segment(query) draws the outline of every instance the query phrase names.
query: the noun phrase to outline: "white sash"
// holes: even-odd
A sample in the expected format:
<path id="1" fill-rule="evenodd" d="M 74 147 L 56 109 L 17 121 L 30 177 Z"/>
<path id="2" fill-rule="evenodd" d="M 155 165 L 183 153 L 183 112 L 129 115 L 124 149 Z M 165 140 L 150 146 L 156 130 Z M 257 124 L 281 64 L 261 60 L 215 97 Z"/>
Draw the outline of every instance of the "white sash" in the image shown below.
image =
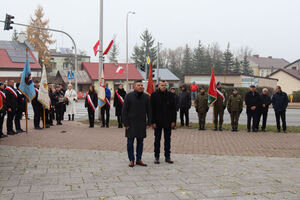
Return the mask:
<path id="1" fill-rule="evenodd" d="M 124 103 L 124 100 L 121 95 L 120 96 L 117 90 L 116 92 L 117 96 L 123 106 Z"/>
<path id="2" fill-rule="evenodd" d="M 225 97 L 221 91 L 217 89 L 217 92 L 223 101 L 224 103 L 225 101 Z"/>
<path id="3" fill-rule="evenodd" d="M 4 99 L 6 99 L 6 96 L 4 92 L 0 91 Z"/>
<path id="4" fill-rule="evenodd" d="M 89 94 L 88 93 L 87 98 L 88 102 L 93 111 L 95 112 L 95 110 L 96 110 L 94 105 Z"/>
<path id="5" fill-rule="evenodd" d="M 18 96 L 14 89 L 9 86 L 6 86 L 6 89 L 12 93 L 15 97 L 16 99 Z"/>

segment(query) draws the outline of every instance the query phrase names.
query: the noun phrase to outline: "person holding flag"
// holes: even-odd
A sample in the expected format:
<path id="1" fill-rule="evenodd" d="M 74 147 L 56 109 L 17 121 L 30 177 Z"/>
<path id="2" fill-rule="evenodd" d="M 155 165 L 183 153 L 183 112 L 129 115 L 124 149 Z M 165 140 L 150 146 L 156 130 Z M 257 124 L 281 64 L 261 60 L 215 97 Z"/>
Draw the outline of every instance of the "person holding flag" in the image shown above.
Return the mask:
<path id="1" fill-rule="evenodd" d="M 38 130 L 43 129 L 40 126 L 40 122 L 42 118 L 43 114 L 43 108 L 42 104 L 38 101 L 39 93 L 39 86 L 40 88 L 39 81 L 37 80 L 35 80 L 34 83 L 36 94 L 35 98 L 31 101 L 34 113 L 34 128 Z"/>
<path id="2" fill-rule="evenodd" d="M 221 131 L 223 130 L 222 127 L 223 123 L 224 111 L 226 107 L 227 103 L 227 99 L 225 90 L 223 89 L 222 88 L 222 83 L 220 82 L 218 82 L 216 87 L 217 95 L 216 101 L 215 101 L 213 105 L 214 107 L 214 130 L 217 131 L 217 130 Z M 219 125 L 219 130 L 218 127 L 218 123 Z"/>
<path id="3" fill-rule="evenodd" d="M 105 90 L 105 106 L 104 104 L 101 108 L 101 112 L 102 126 L 100 127 L 105 127 L 105 125 L 108 129 L 109 128 L 109 124 L 110 110 L 110 105 L 111 93 L 109 87 L 108 89 L 108 85 L 106 85 Z"/>
<path id="4" fill-rule="evenodd" d="M 86 94 L 85 105 L 86 109 L 87 107 L 89 120 L 90 125 L 89 128 L 93 128 L 94 126 L 95 111 L 98 105 L 98 99 L 97 94 L 95 90 L 94 86 L 91 85 L 89 89 L 87 96 Z"/>
<path id="5" fill-rule="evenodd" d="M 115 92 L 114 98 L 114 102 L 113 106 L 115 107 L 115 115 L 117 116 L 118 122 L 118 128 L 122 128 L 123 127 L 122 122 L 122 108 L 124 103 L 125 95 L 126 97 L 126 92 L 123 87 L 123 84 L 120 84 L 118 88 Z"/>
<path id="6" fill-rule="evenodd" d="M 43 108 L 43 113 L 42 117 L 44 122 L 44 128 L 50 128 L 49 112 L 50 108 L 50 99 L 49 95 L 48 88 L 47 76 L 45 66 L 43 66 L 43 70 L 40 87 L 38 95 L 38 101 L 42 104 Z"/>

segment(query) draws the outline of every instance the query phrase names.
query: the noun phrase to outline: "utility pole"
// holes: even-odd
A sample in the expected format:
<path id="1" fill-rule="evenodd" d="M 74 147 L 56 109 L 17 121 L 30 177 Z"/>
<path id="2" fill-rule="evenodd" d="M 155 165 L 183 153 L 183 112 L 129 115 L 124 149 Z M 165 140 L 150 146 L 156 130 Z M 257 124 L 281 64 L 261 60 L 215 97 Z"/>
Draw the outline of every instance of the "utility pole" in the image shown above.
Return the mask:
<path id="1" fill-rule="evenodd" d="M 103 0 L 100 0 L 100 8 L 99 23 L 100 21 L 99 26 L 99 75 L 98 80 L 99 78 L 99 84 L 101 80 L 101 76 L 103 69 Z"/>
<path id="2" fill-rule="evenodd" d="M 12 24 L 26 27 L 36 28 L 34 29 L 48 30 L 50 31 L 62 33 L 68 36 L 71 40 L 73 44 L 75 52 L 75 69 L 76 73 L 74 73 L 75 85 L 75 89 L 77 93 L 78 89 L 78 71 L 77 54 L 77 49 L 76 44 L 73 38 L 67 33 L 61 30 L 54 29 L 50 28 L 46 28 L 42 27 L 29 25 L 20 23 L 14 23 Z M 1 21 L 0 19 L 0 22 L 4 22 L 5 24 L 5 21 Z M 11 17 L 13 17 L 12 15 Z"/>
<path id="3" fill-rule="evenodd" d="M 128 72 L 128 18 L 129 14 L 134 14 L 136 13 L 132 11 L 128 11 L 126 17 L 126 90 L 129 91 L 129 88 L 128 75 L 129 77 Z"/>
<path id="4" fill-rule="evenodd" d="M 157 42 L 157 63 L 156 78 L 157 79 L 156 81 L 157 85 L 159 82 L 159 57 L 160 45 L 162 45 L 162 43 Z"/>

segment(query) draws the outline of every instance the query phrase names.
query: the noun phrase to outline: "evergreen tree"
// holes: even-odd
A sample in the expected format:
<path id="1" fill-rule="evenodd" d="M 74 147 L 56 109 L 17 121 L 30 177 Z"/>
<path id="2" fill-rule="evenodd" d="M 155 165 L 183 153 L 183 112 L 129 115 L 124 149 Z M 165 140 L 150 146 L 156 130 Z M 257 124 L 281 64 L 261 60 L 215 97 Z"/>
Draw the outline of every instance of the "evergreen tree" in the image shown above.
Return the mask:
<path id="1" fill-rule="evenodd" d="M 223 59 L 224 73 L 227 74 L 233 71 L 232 70 L 232 69 L 234 65 L 234 57 L 230 50 L 230 44 L 228 43 L 226 51 L 223 54 Z"/>
<path id="2" fill-rule="evenodd" d="M 12 41 L 18 41 L 18 36 L 19 34 L 15 28 L 12 35 Z"/>
<path id="3" fill-rule="evenodd" d="M 240 61 L 236 58 L 235 57 L 235 61 L 232 72 L 236 74 L 242 73 L 241 72 L 241 65 Z"/>
<path id="4" fill-rule="evenodd" d="M 195 73 L 205 73 L 206 69 L 205 62 L 205 50 L 201 43 L 199 40 L 197 48 L 194 49 L 192 60 L 193 61 L 193 65 L 192 72 Z"/>
<path id="5" fill-rule="evenodd" d="M 108 58 L 111 63 L 116 63 L 118 62 L 118 58 L 117 58 L 119 54 L 119 49 L 117 44 L 115 42 L 112 47 L 110 48 L 112 48 L 110 52 L 109 53 Z"/>
<path id="6" fill-rule="evenodd" d="M 146 61 L 146 58 L 149 56 L 153 64 L 154 63 L 156 62 L 157 54 L 156 56 L 157 51 L 157 47 L 156 46 L 152 46 L 154 45 L 154 41 L 153 37 L 150 32 L 146 29 L 140 37 L 140 38 L 143 42 L 141 46 L 139 47 L 137 44 L 134 48 L 134 51 L 132 55 L 132 58 L 137 66 L 144 65 Z"/>
<path id="7" fill-rule="evenodd" d="M 186 46 L 183 52 L 182 69 L 183 67 L 184 74 L 193 73 L 194 73 L 193 70 L 192 52 L 192 51 L 188 45 L 187 43 Z"/>
<path id="8" fill-rule="evenodd" d="M 49 66 L 50 56 L 50 52 L 48 48 L 48 45 L 52 44 L 56 41 L 51 39 L 52 35 L 48 30 L 36 29 L 37 28 L 27 27 L 27 40 L 31 45 L 38 53 L 39 57 L 38 58 L 40 64 L 44 63 L 45 65 Z M 42 7 L 38 6 L 36 10 L 35 9 L 34 17 L 32 17 L 31 16 L 29 25 L 33 26 L 37 26 L 47 28 L 49 23 L 49 19 L 43 19 L 44 17 L 44 12 Z"/>
<path id="9" fill-rule="evenodd" d="M 247 54 L 245 54 L 243 58 L 243 61 L 241 62 L 242 68 L 242 72 L 247 75 L 253 75 L 253 71 L 250 67 L 250 63 L 249 63 Z"/>

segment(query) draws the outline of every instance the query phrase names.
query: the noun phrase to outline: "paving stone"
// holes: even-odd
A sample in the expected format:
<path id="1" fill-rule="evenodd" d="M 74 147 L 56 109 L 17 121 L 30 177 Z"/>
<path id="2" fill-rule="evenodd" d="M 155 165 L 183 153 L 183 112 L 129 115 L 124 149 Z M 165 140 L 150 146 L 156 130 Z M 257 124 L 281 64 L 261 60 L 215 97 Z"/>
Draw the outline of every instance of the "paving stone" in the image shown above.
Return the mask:
<path id="1" fill-rule="evenodd" d="M 151 194 L 145 194 L 133 195 L 134 200 L 178 200 L 178 199 L 174 194 L 170 193 L 155 193 Z"/>
<path id="2" fill-rule="evenodd" d="M 71 190 L 71 186 L 69 185 L 32 185 L 30 189 L 30 192 L 47 192 L 64 191 L 69 191 Z"/>
<path id="3" fill-rule="evenodd" d="M 16 186 L 12 187 L 3 187 L 2 192 L 1 190 L 1 194 L 5 194 L 16 193 L 28 193 L 30 188 L 30 186 Z"/>
<path id="4" fill-rule="evenodd" d="M 89 190 L 85 191 L 87 192 L 87 196 L 90 198 L 91 197 L 109 197 L 116 196 L 116 195 L 113 189 L 109 188 L 103 188 L 105 189 Z"/>
<path id="5" fill-rule="evenodd" d="M 64 199 L 81 198 L 86 198 L 87 196 L 86 197 L 86 192 L 84 191 L 54 191 L 50 192 L 45 192 L 44 197 L 45 200 L 58 199 Z"/>
<path id="6" fill-rule="evenodd" d="M 15 194 L 13 198 L 13 200 L 43 200 L 43 193 L 41 192 L 39 193 L 27 193 Z"/>

